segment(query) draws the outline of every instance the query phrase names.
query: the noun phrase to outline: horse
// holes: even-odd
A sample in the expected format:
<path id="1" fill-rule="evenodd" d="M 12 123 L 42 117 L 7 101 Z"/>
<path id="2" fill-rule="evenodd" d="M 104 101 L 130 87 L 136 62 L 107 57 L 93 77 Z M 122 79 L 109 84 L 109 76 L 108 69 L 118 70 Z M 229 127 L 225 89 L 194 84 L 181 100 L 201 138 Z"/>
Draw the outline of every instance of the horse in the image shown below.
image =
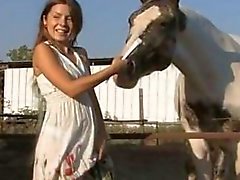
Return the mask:
<path id="1" fill-rule="evenodd" d="M 221 31 L 210 21 L 200 14 L 179 5 L 179 0 L 141 0 L 141 6 L 129 16 L 129 32 L 122 53 L 123 60 L 126 60 L 126 66 L 119 74 L 112 77 L 117 86 L 123 88 L 133 88 L 141 77 L 146 76 L 155 71 L 163 71 L 172 63 L 182 72 L 177 83 L 175 103 L 179 116 L 180 121 L 185 132 L 218 132 L 233 131 L 234 125 L 231 125 L 229 119 L 234 120 L 240 120 L 240 101 L 239 97 L 240 87 L 240 40 L 239 36 L 231 35 Z M 229 180 L 236 179 L 240 172 L 240 145 L 237 140 L 219 140 L 189 139 L 188 141 L 192 151 L 193 161 L 195 166 L 197 179 L 203 180 L 218 179 L 225 179 Z"/>

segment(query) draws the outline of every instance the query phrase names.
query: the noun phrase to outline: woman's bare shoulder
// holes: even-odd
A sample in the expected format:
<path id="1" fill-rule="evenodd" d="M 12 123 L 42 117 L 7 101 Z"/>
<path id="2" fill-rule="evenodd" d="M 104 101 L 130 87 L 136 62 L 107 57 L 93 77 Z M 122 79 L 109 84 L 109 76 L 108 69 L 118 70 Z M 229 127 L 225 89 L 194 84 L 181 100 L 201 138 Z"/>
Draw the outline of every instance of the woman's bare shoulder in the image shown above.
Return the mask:
<path id="1" fill-rule="evenodd" d="M 51 51 L 50 46 L 43 42 L 41 43 L 40 43 L 37 45 L 36 46 L 33 51 L 33 54 L 36 54 L 44 52 L 50 52 Z"/>
<path id="2" fill-rule="evenodd" d="M 32 60 L 32 64 L 34 72 L 35 75 L 37 76 L 41 74 L 42 73 L 40 69 L 39 68 L 39 62 L 40 64 L 42 63 L 41 59 L 46 59 L 41 57 L 43 56 L 41 55 L 46 54 L 46 51 L 47 53 L 49 47 L 47 47 L 47 45 L 43 42 L 41 43 L 40 43 L 34 47 L 33 52 Z"/>
<path id="3" fill-rule="evenodd" d="M 50 46 L 45 43 L 40 43 L 34 48 L 33 53 L 33 57 L 32 59 L 33 63 L 33 67 L 35 67 L 37 69 L 42 69 L 42 67 L 46 67 L 47 66 L 52 67 L 56 65 L 57 64 L 59 64 L 57 58 L 56 53 L 54 53 L 54 52 Z"/>
<path id="4" fill-rule="evenodd" d="M 42 61 L 41 62 L 51 59 L 55 59 L 56 55 L 55 54 L 51 48 L 50 46 L 43 42 L 39 44 L 34 48 L 33 53 L 33 62 L 37 62 L 40 61 L 38 62 Z"/>

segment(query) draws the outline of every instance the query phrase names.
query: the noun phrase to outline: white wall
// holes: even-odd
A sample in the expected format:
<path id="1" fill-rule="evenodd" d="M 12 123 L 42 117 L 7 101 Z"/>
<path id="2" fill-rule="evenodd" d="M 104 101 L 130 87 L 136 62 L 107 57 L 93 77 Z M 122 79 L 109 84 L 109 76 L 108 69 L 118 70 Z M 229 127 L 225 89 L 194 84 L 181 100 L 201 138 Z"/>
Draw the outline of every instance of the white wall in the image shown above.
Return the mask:
<path id="1" fill-rule="evenodd" d="M 155 72 L 150 75 L 140 79 L 135 88 L 131 89 L 123 89 L 116 87 L 112 79 L 112 78 L 102 83 L 94 89 L 99 100 L 103 115 L 107 112 L 109 113 L 109 118 L 123 120 L 139 120 L 139 89 L 143 88 L 143 98 L 144 118 L 150 121 L 169 122 L 174 122 L 178 118 L 174 108 L 174 97 L 175 85 L 179 72 L 174 66 L 170 66 L 167 70 L 160 72 Z M 18 112 L 18 110 L 27 106 L 37 110 L 38 99 L 34 95 L 32 87 L 32 68 L 24 69 L 9 69 L 5 70 L 5 82 L 4 95 L 5 101 L 4 106 L 4 113 Z M 91 69 L 93 73 L 98 71 L 104 68 L 104 66 L 92 66 Z"/>
<path id="2" fill-rule="evenodd" d="M 33 76 L 32 77 L 33 72 L 32 68 L 18 68 L 14 69 L 9 69 L 5 70 L 4 81 L 4 113 L 12 113 L 17 114 L 23 108 L 28 108 L 34 110 L 38 109 L 38 99 L 34 94 L 34 92 L 32 87 L 33 79 L 32 80 Z"/>
<path id="3" fill-rule="evenodd" d="M 177 119 L 177 115 L 174 106 L 174 96 L 176 80 L 178 76 L 179 72 L 174 66 L 170 66 L 166 71 L 159 72 L 155 72 L 148 76 L 141 78 L 135 88 L 128 90 L 123 89 L 116 87 L 112 79 L 107 80 L 109 81 L 104 82 L 94 89 L 100 102 L 101 107 L 103 114 L 107 111 L 110 112 L 111 118 L 116 117 L 121 120 L 127 120 L 132 119 L 136 120 L 139 119 L 139 88 L 143 88 L 143 98 L 144 118 L 150 121 L 169 122 L 175 122 Z M 105 67 L 93 67 L 92 72 L 98 71 Z"/>

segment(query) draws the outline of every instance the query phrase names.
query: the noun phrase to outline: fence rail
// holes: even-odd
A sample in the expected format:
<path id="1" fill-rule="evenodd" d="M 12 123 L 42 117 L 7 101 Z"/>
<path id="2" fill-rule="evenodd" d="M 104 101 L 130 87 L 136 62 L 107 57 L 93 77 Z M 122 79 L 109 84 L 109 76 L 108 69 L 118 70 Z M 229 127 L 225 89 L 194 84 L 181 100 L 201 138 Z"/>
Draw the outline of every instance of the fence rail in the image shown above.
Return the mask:
<path id="1" fill-rule="evenodd" d="M 154 139 L 161 140 L 161 139 L 166 140 L 176 140 L 183 139 L 181 140 L 192 139 L 197 139 L 201 138 L 208 139 L 233 139 L 240 140 L 240 133 L 238 132 L 178 132 L 159 132 L 157 128 L 162 124 L 160 123 L 167 124 L 172 124 L 169 122 L 149 122 L 148 119 L 145 119 L 143 112 L 139 112 L 139 119 L 129 119 L 124 121 L 113 119 L 107 117 L 105 120 L 105 125 L 117 125 L 122 124 L 146 126 L 148 125 L 152 125 L 156 126 L 156 132 L 144 132 L 138 133 L 140 132 L 128 133 L 115 133 L 111 132 L 110 135 L 111 139 L 137 139 L 150 140 Z M 39 119 L 39 115 L 23 114 L 16 114 L 6 113 L 2 112 L 4 113 L 0 113 L 0 118 L 9 117 L 7 118 L 13 118 L 4 122 L 4 123 L 12 125 L 19 124 L 24 124 L 28 127 L 28 119 L 33 119 L 37 121 Z M 26 61 L 22 61 L 20 62 L 0 62 L 0 70 L 5 71 L 6 69 L 25 68 L 31 68 L 33 63 Z M 112 58 L 95 58 L 90 60 L 92 66 L 99 65 L 108 65 L 112 62 Z M 35 137 L 37 134 L 0 134 L 0 138 L 19 136 L 17 137 L 24 136 Z M 4 82 L 2 82 L 4 78 L 2 78 L 1 81 L 0 86 L 2 97 L 3 99 L 4 86 Z M 141 99 L 140 103 L 143 107 L 143 100 L 144 94 L 143 92 L 140 93 Z M 101 96 L 101 87 L 96 91 L 97 95 Z M 143 82 L 139 82 L 143 85 L 149 86 L 151 85 Z M 163 78 L 165 78 L 165 83 L 168 83 L 167 75 Z M 165 92 L 169 91 L 168 86 L 166 86 Z M 157 76 L 157 80 L 155 77 L 155 80 L 160 81 L 159 76 Z M 148 76 L 148 83 L 152 81 Z M 137 107 L 140 111 L 142 107 Z M 4 75 L 1 72 L 0 76 Z M 152 106 L 146 108 L 153 108 Z M 116 94 L 116 88 L 115 90 L 115 96 Z M 148 92 L 148 96 L 149 94 L 152 92 Z M 161 108 L 160 111 L 164 111 Z M 155 91 L 158 90 L 160 89 L 155 89 Z M 161 86 L 156 86 L 157 88 Z M 106 89 L 102 90 L 105 91 Z M 151 101 L 151 99 L 148 100 Z"/>
<path id="2" fill-rule="evenodd" d="M 32 68 L 32 61 L 0 61 L 0 68 L 1 70 L 9 68 Z M 97 65 L 110 65 L 113 59 L 113 58 L 109 57 L 111 58 L 91 58 L 89 59 L 90 63 L 92 66 Z"/>
<path id="3" fill-rule="evenodd" d="M 160 140 L 178 140 L 197 139 L 215 139 L 236 140 L 240 140 L 240 132 L 166 132 L 168 133 L 165 132 L 161 133 L 111 133 L 109 134 L 110 138 L 114 140 L 118 139 L 125 140 L 123 139 L 130 140 L 128 139 L 143 140 L 155 140 L 153 139 Z M 3 138 L 10 138 L 19 137 L 17 138 L 26 137 L 33 138 L 37 136 L 36 134 L 5 134 L 7 133 L 1 134 L 0 132 L 0 139 Z"/>

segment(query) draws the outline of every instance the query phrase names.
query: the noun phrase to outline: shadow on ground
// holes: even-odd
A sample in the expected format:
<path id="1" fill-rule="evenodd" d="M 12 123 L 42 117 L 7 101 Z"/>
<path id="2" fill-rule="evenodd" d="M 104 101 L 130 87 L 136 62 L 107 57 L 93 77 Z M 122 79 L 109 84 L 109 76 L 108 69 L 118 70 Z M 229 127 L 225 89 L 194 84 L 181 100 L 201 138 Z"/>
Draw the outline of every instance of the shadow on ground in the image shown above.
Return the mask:
<path id="1" fill-rule="evenodd" d="M 183 180 L 187 179 L 186 174 L 186 164 L 189 158 L 185 145 L 182 143 L 165 143 L 158 146 L 149 146 L 129 144 L 113 144 L 109 145 L 109 151 L 113 159 L 115 166 L 116 176 L 116 180 Z M 0 138 L 0 174 L 1 180 L 31 180 L 32 168 L 33 152 L 35 145 L 35 140 L 34 136 L 17 136 L 12 135 L 10 136 L 5 136 Z"/>

